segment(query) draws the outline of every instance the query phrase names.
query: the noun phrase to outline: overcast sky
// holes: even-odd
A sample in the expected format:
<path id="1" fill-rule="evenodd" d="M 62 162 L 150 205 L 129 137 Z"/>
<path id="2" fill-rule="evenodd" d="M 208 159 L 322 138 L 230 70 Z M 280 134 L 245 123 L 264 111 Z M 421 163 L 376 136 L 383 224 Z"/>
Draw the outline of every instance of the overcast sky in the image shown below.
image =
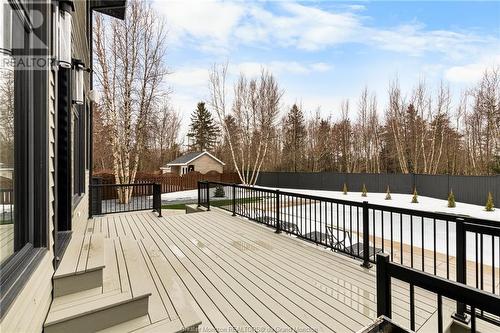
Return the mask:
<path id="1" fill-rule="evenodd" d="M 450 82 L 452 91 L 456 93 L 474 83 L 486 67 L 500 64 L 500 2 L 461 2 L 457 1 L 433 2 L 391 2 L 369 1 L 347 2 L 312 1 L 299 2 L 289 1 L 178 1 L 154 0 L 154 6 L 167 23 L 169 33 L 166 63 L 172 72 L 166 81 L 172 89 L 171 105 L 183 115 L 185 126 L 189 121 L 189 116 L 198 101 L 208 99 L 207 81 L 209 68 L 215 62 L 229 62 L 231 79 L 241 72 L 250 75 L 257 75 L 262 67 L 272 70 L 285 92 L 283 105 L 287 106 L 299 101 L 308 112 L 320 107 L 323 114 L 337 117 L 340 101 L 349 97 L 354 107 L 361 89 L 365 86 L 378 94 L 380 113 L 385 105 L 388 82 L 398 76 L 403 89 L 410 89 L 421 77 L 435 87 L 443 79 Z"/>

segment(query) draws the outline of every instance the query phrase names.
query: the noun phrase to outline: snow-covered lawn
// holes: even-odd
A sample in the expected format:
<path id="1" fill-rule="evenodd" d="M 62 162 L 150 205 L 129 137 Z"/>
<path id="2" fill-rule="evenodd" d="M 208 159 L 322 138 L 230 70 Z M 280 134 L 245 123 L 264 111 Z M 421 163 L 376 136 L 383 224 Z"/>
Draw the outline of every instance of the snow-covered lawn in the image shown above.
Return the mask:
<path id="1" fill-rule="evenodd" d="M 161 196 L 162 201 L 173 201 L 190 200 L 194 201 L 198 199 L 197 198 L 198 193 L 196 189 L 195 190 L 179 191 L 178 192 L 164 193 Z"/>
<path id="2" fill-rule="evenodd" d="M 280 191 L 291 192 L 323 197 L 360 202 L 366 201 L 375 204 L 424 211 L 446 213 L 450 214 L 465 215 L 472 217 L 497 221 L 500 223 L 500 208 L 496 209 L 492 212 L 486 212 L 484 206 L 456 202 L 456 208 L 447 208 L 448 203 L 447 200 L 438 199 L 422 196 L 418 196 L 419 203 L 416 204 L 411 202 L 413 196 L 410 194 L 399 194 L 391 193 L 392 200 L 385 200 L 386 193 L 368 193 L 367 197 L 362 197 L 360 192 L 350 192 L 346 195 L 339 191 L 312 190 L 279 188 Z M 275 190 L 276 188 L 267 188 Z"/>

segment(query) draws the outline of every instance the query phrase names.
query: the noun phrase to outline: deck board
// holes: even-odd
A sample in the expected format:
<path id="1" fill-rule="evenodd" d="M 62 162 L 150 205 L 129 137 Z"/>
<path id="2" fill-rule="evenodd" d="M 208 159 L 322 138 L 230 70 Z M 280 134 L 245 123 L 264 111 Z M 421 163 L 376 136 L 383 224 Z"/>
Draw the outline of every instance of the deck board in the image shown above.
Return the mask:
<path id="1" fill-rule="evenodd" d="M 176 300 L 171 298 L 169 287 L 173 284 L 165 276 L 176 275 L 174 280 L 188 298 L 185 302 L 189 303 L 202 320 L 201 330 L 207 329 L 245 331 L 252 328 L 296 331 L 305 330 L 327 332 L 353 332 L 370 323 L 376 316 L 375 272 L 360 268 L 359 262 L 282 235 L 275 235 L 272 230 L 239 218 L 235 218 L 221 212 L 169 216 L 159 219 L 153 214 L 144 212 L 139 214 L 119 214 L 102 218 L 102 224 L 108 227 L 108 237 L 122 237 L 140 241 L 139 249 L 145 266 L 140 268 L 147 271 L 150 279 L 149 286 L 153 286 L 158 296 L 155 308 L 162 303 L 168 317 L 177 310 Z M 408 287 L 401 284 L 396 287 L 393 298 L 395 303 L 394 318 L 408 324 Z M 435 311 L 434 300 L 417 297 L 417 327 L 421 326 Z M 122 267 L 126 260 L 118 253 L 118 261 Z"/>
<path id="2" fill-rule="evenodd" d="M 140 290 L 151 292 L 150 305 L 151 328 L 183 322 L 183 314 L 193 311 L 202 321 L 199 331 L 217 332 L 281 331 L 354 332 L 371 323 L 376 318 L 376 270 L 361 268 L 360 261 L 284 234 L 276 235 L 273 229 L 215 209 L 210 212 L 183 215 L 175 214 L 158 218 L 152 211 L 109 215 L 97 218 L 86 226 L 88 232 L 102 233 L 105 238 L 105 251 L 114 251 L 116 255 L 105 264 L 116 267 L 109 273 L 119 276 L 119 287 L 105 277 L 103 289 Z M 436 312 L 436 296 L 424 290 L 415 288 L 416 331 L 431 321 Z M 409 327 L 409 285 L 399 281 L 393 281 L 393 319 L 404 326 Z M 444 307 L 451 312 L 455 306 L 452 301 L 444 299 Z M 421 259 L 415 254 L 416 263 Z"/>

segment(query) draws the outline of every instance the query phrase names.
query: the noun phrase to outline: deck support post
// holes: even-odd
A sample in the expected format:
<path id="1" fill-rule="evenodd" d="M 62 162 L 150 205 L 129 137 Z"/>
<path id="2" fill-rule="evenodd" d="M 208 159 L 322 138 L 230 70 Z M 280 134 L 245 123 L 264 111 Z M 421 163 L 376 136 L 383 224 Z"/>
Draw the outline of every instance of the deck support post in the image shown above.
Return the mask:
<path id="1" fill-rule="evenodd" d="M 207 211 L 210 211 L 210 185 L 208 181 L 205 182 L 206 186 L 207 203 Z"/>
<path id="2" fill-rule="evenodd" d="M 232 216 L 236 216 L 236 187 L 234 183 L 232 185 Z"/>
<path id="3" fill-rule="evenodd" d="M 371 268 L 371 265 L 369 261 L 369 213 L 368 202 L 364 200 L 362 207 L 362 216 L 363 238 L 363 263 L 360 265 L 365 268 Z M 358 246 L 358 250 L 359 252 L 359 248 Z"/>
<path id="4" fill-rule="evenodd" d="M 460 283 L 466 284 L 466 243 L 465 245 L 466 237 L 466 233 L 464 227 L 464 221 L 460 219 L 457 219 L 456 224 L 456 281 Z M 465 313 L 465 304 L 457 301 L 457 307 L 456 311 L 452 316 L 452 318 L 460 322 L 467 324 L 469 323 L 469 317 Z"/>
<path id="5" fill-rule="evenodd" d="M 153 209 L 156 210 L 159 215 L 158 216 L 158 217 L 162 217 L 161 197 L 161 184 L 156 183 L 154 184 L 153 185 Z"/>
<path id="6" fill-rule="evenodd" d="M 197 207 L 200 207 L 201 205 L 201 184 L 199 180 L 197 183 Z"/>
<path id="7" fill-rule="evenodd" d="M 390 319 L 392 315 L 391 292 L 391 278 L 388 273 L 387 265 L 389 262 L 389 254 L 380 253 L 377 254 L 376 267 L 376 275 L 377 307 L 377 317 L 384 315 Z"/>
<path id="8" fill-rule="evenodd" d="M 280 212 L 280 201 L 279 196 L 280 198 L 279 190 L 276 190 L 275 192 L 276 196 L 276 200 L 275 205 L 276 205 L 275 209 L 276 219 L 276 229 L 275 233 L 279 234 L 281 233 L 281 229 Z"/>

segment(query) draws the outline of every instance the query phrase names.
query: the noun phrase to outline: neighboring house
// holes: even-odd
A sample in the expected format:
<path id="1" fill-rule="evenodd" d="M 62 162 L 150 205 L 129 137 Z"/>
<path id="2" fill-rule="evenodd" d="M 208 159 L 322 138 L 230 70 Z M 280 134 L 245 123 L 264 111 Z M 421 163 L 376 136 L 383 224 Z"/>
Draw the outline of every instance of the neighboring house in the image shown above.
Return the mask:
<path id="1" fill-rule="evenodd" d="M 220 160 L 208 152 L 204 151 L 202 152 L 194 152 L 186 154 L 168 163 L 163 167 L 161 167 L 162 173 L 172 173 L 180 175 L 195 171 L 200 173 L 205 174 L 211 171 L 215 171 L 222 174 L 225 163 Z"/>
<path id="2" fill-rule="evenodd" d="M 88 196 L 91 159 L 92 89 L 92 16 L 95 11 L 123 19 L 125 12 L 125 1 L 107 0 L 78 1 L 64 0 L 0 0 L 0 79 L 2 86 L 0 100 L 11 99 L 13 103 L 5 103 L 0 116 L 10 122 L 10 137 L 0 143 L 13 142 L 10 150 L 0 149 L 0 161 L 14 160 L 12 170 L 2 170 L 2 177 L 13 179 L 11 184 L 5 181 L 0 182 L 0 191 L 13 189 L 12 216 L 0 222 L 0 332 L 41 332 L 53 299 L 53 276 L 74 226 L 87 222 L 89 206 Z"/>

